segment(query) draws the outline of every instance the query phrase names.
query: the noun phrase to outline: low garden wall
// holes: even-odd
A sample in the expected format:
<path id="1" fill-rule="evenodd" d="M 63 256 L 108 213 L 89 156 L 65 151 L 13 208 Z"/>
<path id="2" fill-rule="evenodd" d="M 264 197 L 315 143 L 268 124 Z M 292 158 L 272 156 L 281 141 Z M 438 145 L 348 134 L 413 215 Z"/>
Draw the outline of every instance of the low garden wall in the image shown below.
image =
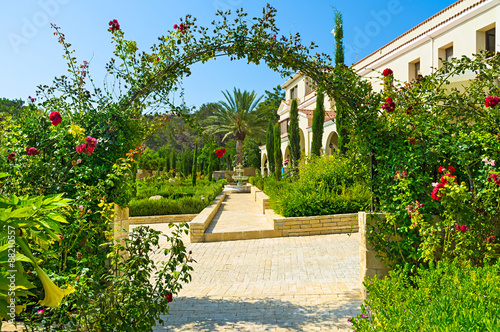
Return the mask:
<path id="1" fill-rule="evenodd" d="M 257 203 L 261 212 L 261 213 L 265 214 L 266 209 L 271 209 L 269 202 L 269 198 L 263 191 L 256 187 L 252 185 L 251 188 L 251 194 L 254 199 Z"/>
<path id="2" fill-rule="evenodd" d="M 174 223 L 189 222 L 193 220 L 198 214 L 180 214 L 176 215 L 167 215 L 151 216 L 129 217 L 129 224 L 143 224 L 166 223 Z"/>
<path id="3" fill-rule="evenodd" d="M 266 218 L 275 230 L 281 231 L 281 236 L 285 237 L 292 236 L 318 235 L 327 234 L 350 233 L 358 232 L 358 213 L 348 214 L 342 214 L 304 217 L 284 217 L 277 214 L 271 209 L 266 209 L 265 212 Z"/>
<path id="4" fill-rule="evenodd" d="M 226 196 L 226 192 L 224 192 L 215 198 L 212 204 L 208 206 L 203 210 L 189 223 L 189 227 L 190 239 L 191 243 L 204 242 L 204 234 L 206 229 L 209 225 L 214 216 L 217 212 L 219 208 Z"/>

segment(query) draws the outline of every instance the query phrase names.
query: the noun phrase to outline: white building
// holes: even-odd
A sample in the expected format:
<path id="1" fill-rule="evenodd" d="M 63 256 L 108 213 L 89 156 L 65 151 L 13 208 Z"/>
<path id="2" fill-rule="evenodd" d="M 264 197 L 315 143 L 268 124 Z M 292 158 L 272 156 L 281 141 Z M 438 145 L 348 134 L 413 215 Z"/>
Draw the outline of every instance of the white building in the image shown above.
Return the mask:
<path id="1" fill-rule="evenodd" d="M 496 22 L 500 20 L 500 0 L 459 0 L 398 37 L 361 60 L 353 64 L 353 68 L 362 76 L 371 81 L 374 90 L 380 91 L 383 86 L 380 73 L 386 68 L 392 69 L 396 80 L 405 81 L 410 81 L 420 74 L 424 76 L 430 74 L 437 68 L 442 67 L 442 59 L 448 60 L 454 57 L 459 58 L 463 55 L 471 56 L 483 50 L 489 51 L 494 53 L 498 48 L 500 40 L 496 33 Z M 470 72 L 463 75 L 451 78 L 452 87 L 460 86 L 463 82 L 475 78 L 476 74 Z"/>
<path id="2" fill-rule="evenodd" d="M 352 65 L 358 74 L 370 81 L 375 91 L 380 91 L 383 87 L 381 76 L 382 71 L 386 68 L 392 69 L 396 80 L 403 81 L 410 81 L 420 75 L 427 75 L 443 65 L 441 59 L 449 60 L 454 57 L 471 56 L 482 51 L 488 51 L 493 53 L 500 49 L 500 38 L 496 33 L 496 22 L 500 20 L 500 0 L 459 0 L 401 35 L 392 41 Z M 301 149 L 306 155 L 310 153 L 312 134 L 311 128 L 312 122 L 312 112 L 315 108 L 316 98 L 315 92 L 308 83 L 308 78 L 300 74 L 296 74 L 281 86 L 286 90 L 286 101 L 282 101 L 278 111 L 280 119 L 282 138 L 281 148 L 283 155 L 283 160 L 289 159 L 288 136 L 287 131 L 288 127 L 290 106 L 292 98 L 298 98 L 300 138 Z M 335 115 L 332 102 L 325 96 L 325 107 L 326 111 L 322 149 L 322 153 L 331 154 L 337 148 L 338 136 L 336 132 Z M 449 79 L 451 83 L 450 87 L 458 87 L 477 76 L 472 71 Z M 261 172 L 265 174 L 268 157 L 265 146 L 260 146 L 261 154 Z"/>
<path id="3" fill-rule="evenodd" d="M 277 111 L 281 130 L 281 142 L 282 160 L 290 159 L 290 152 L 289 145 L 288 130 L 290 115 L 290 107 L 292 99 L 297 99 L 298 103 L 300 142 L 301 150 L 305 155 L 310 154 L 312 138 L 312 121 L 313 111 L 316 105 L 316 92 L 309 83 L 310 79 L 300 73 L 296 73 L 293 77 L 286 81 L 281 87 L 286 90 L 286 100 L 282 101 Z M 338 136 L 336 132 L 335 117 L 335 113 L 332 109 L 333 102 L 325 95 L 324 108 L 325 106 L 325 115 L 324 130 L 322 147 L 322 153 L 331 154 L 337 148 Z M 261 155 L 261 174 L 267 174 L 268 170 L 268 158 L 266 146 L 264 145 L 260 147 Z"/>

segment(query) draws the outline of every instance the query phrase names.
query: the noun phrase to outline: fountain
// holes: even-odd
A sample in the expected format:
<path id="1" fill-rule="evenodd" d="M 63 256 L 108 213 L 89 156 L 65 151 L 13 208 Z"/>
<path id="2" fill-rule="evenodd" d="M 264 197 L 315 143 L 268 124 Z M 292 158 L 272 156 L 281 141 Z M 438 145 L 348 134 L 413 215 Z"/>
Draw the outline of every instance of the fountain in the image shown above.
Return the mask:
<path id="1" fill-rule="evenodd" d="M 244 186 L 242 181 L 247 180 L 248 180 L 248 176 L 244 176 L 242 175 L 244 171 L 241 164 L 238 164 L 235 170 L 237 174 L 237 175 L 233 176 L 232 179 L 237 181 L 237 185 L 226 185 L 225 187 L 225 191 L 229 191 L 241 193 L 246 193 L 250 192 L 250 186 L 245 185 Z"/>

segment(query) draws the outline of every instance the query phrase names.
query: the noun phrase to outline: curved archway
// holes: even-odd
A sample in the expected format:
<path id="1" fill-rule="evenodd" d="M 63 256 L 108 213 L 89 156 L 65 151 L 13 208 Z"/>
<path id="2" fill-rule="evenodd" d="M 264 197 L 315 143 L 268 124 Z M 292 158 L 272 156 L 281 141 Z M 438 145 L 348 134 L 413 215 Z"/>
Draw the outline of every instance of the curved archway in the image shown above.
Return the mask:
<path id="1" fill-rule="evenodd" d="M 303 130 L 299 128 L 300 144 L 300 148 L 301 154 L 306 154 L 306 149 L 305 136 Z"/>
<path id="2" fill-rule="evenodd" d="M 269 170 L 268 167 L 269 167 L 267 161 L 267 153 L 263 153 L 261 160 L 261 175 L 263 176 L 267 176 Z"/>
<path id="3" fill-rule="evenodd" d="M 286 164 L 287 165 L 289 164 L 290 156 L 290 145 L 287 145 L 285 149 L 283 158 L 283 162 L 284 166 Z M 285 163 L 285 161 L 289 161 L 287 162 Z"/>
<path id="4" fill-rule="evenodd" d="M 330 133 L 326 141 L 325 148 L 326 154 L 329 155 L 333 154 L 338 148 L 338 141 L 339 137 L 337 133 L 337 132 L 334 131 Z"/>
<path id="5" fill-rule="evenodd" d="M 152 54 L 136 52 L 135 42 L 124 39 L 124 33 L 120 30 L 112 32 L 116 44 L 115 55 L 127 65 L 127 70 L 121 70 L 119 66 L 113 66 L 113 73 L 125 81 L 130 88 L 120 98 L 120 108 L 129 108 L 133 105 L 143 109 L 152 105 L 140 106 L 145 99 L 152 104 L 156 102 L 166 104 L 174 112 L 181 115 L 186 107 L 175 106 L 169 99 L 169 93 L 182 89 L 180 85 L 182 78 L 191 75 L 191 66 L 199 62 L 203 63 L 221 56 L 226 56 L 233 60 L 244 60 L 257 65 L 264 61 L 270 69 L 284 76 L 290 76 L 299 72 L 312 79 L 327 95 L 331 96 L 335 91 L 332 74 L 324 68 L 330 68 L 330 57 L 325 54 L 312 53 L 316 47 L 313 42 L 307 46 L 302 45 L 300 35 L 278 36 L 279 30 L 275 23 L 276 9 L 268 5 L 264 8 L 262 18 L 248 19 L 247 14 L 241 10 L 236 11 L 236 17 L 231 17 L 230 11 L 217 13 L 218 19 L 214 20 L 211 27 L 198 26 L 195 19 L 188 15 L 182 22 L 184 26 L 183 30 L 172 31 L 159 38 L 160 44 L 151 46 Z"/>

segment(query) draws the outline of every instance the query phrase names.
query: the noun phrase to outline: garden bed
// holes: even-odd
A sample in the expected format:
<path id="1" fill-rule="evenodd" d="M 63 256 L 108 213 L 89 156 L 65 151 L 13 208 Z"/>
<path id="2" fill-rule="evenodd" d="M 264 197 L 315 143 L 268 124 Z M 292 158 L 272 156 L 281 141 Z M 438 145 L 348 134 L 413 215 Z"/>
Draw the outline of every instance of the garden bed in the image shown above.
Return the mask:
<path id="1" fill-rule="evenodd" d="M 190 181 L 184 181 L 178 180 L 173 182 L 160 178 L 147 178 L 138 180 L 136 198 L 129 203 L 131 217 L 158 216 L 160 218 L 153 218 L 151 222 L 164 222 L 189 221 L 193 219 L 191 215 L 195 215 L 202 211 L 206 206 L 210 205 L 213 200 L 222 190 L 225 180 L 220 180 L 216 182 L 204 181 L 199 181 L 198 185 L 193 187 Z M 149 223 L 149 219 L 137 219 L 137 223 Z M 187 217 L 172 217 L 172 215 L 190 215 Z M 159 196 L 159 199 L 149 199 L 153 196 Z"/>

